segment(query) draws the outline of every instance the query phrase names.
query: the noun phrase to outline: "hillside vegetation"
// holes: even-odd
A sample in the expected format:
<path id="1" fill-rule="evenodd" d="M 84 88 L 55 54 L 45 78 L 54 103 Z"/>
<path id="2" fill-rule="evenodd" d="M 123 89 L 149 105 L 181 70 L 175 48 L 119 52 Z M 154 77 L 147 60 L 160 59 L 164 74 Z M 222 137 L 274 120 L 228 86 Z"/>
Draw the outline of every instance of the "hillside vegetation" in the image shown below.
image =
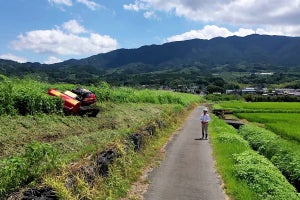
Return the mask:
<path id="1" fill-rule="evenodd" d="M 210 79 L 216 76 L 225 80 L 227 85 L 221 84 L 212 84 L 212 86 L 222 87 L 223 89 L 234 89 L 237 84 L 256 85 L 263 87 L 274 84 L 283 87 L 295 87 L 299 88 L 299 82 L 300 72 L 299 67 L 300 41 L 299 37 L 268 36 L 266 35 L 251 35 L 244 37 L 239 37 L 235 36 L 224 38 L 214 38 L 210 40 L 204 40 L 198 39 L 167 43 L 160 45 L 153 45 L 145 46 L 135 49 L 119 49 L 108 53 L 95 55 L 90 57 L 78 60 L 72 59 L 59 63 L 48 65 L 37 63 L 26 63 L 22 64 L 11 61 L 0 60 L 0 73 L 9 76 L 29 76 L 38 77 L 40 80 L 54 82 L 64 82 L 86 84 L 93 84 L 97 83 L 99 79 L 106 81 L 113 85 L 139 86 L 143 85 L 157 87 L 164 85 L 174 88 L 180 85 L 207 87 L 212 82 Z M 260 72 L 272 72 L 272 75 L 259 75 Z"/>

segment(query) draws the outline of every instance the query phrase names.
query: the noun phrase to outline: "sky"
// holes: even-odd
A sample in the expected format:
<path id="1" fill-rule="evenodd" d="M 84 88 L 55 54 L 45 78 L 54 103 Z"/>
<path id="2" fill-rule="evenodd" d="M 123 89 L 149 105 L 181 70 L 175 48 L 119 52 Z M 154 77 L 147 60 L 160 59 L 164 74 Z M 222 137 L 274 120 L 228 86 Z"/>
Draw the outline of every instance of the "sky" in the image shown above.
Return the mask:
<path id="1" fill-rule="evenodd" d="M 0 0 L 0 59 L 14 60 L 21 63 L 28 62 L 38 62 L 48 64 L 56 63 L 71 59 L 80 59 L 122 48 L 130 49 L 148 45 L 199 38 L 200 39 L 210 39 L 215 37 L 244 36 L 252 34 L 280 35 L 296 37 L 300 36 L 300 0 Z"/>

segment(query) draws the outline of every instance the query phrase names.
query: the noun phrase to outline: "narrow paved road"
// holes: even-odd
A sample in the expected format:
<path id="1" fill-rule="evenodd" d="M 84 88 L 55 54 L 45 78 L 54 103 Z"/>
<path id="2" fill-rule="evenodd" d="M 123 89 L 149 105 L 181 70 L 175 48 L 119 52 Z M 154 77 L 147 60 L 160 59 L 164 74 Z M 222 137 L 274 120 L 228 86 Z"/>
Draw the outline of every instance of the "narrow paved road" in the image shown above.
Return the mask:
<path id="1" fill-rule="evenodd" d="M 214 168 L 214 162 L 212 156 L 212 151 L 209 140 L 198 140 L 201 136 L 201 127 L 199 119 L 204 107 L 198 107 L 193 112 L 184 125 L 180 132 L 167 147 L 166 156 L 159 167 L 157 168 L 149 175 L 150 183 L 148 190 L 144 195 L 144 200 L 220 200 L 227 199 L 221 187 L 221 181 L 219 180 Z"/>

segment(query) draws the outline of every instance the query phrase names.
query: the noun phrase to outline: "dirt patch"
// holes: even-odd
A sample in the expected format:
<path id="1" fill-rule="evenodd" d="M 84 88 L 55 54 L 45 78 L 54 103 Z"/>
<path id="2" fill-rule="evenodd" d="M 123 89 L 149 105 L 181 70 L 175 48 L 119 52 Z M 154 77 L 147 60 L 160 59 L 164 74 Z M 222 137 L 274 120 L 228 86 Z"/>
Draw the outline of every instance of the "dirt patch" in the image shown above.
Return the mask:
<path id="1" fill-rule="evenodd" d="M 4 148 L 4 144 L 0 142 L 0 150 L 2 151 Z"/>
<path id="2" fill-rule="evenodd" d="M 34 188 L 30 188 L 17 192 L 14 193 L 7 198 L 7 200 L 46 200 L 59 200 L 59 199 L 56 194 L 56 193 L 52 188 L 45 186 L 46 187 Z M 2 199 L 1 196 L 0 199 Z"/>
<path id="3" fill-rule="evenodd" d="M 62 134 L 60 133 L 55 133 L 57 134 L 47 135 L 43 135 L 40 139 L 41 141 L 50 142 L 55 141 L 61 138 L 62 138 Z"/>

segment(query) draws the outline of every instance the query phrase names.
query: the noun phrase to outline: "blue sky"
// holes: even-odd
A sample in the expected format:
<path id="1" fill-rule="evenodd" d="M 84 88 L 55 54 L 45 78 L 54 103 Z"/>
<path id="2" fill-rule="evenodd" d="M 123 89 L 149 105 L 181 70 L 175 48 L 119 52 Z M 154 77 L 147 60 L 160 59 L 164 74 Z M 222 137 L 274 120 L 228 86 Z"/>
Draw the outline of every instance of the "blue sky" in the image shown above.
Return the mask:
<path id="1" fill-rule="evenodd" d="M 208 39 L 219 36 L 226 37 L 233 35 L 244 36 L 255 33 L 261 34 L 295 36 L 300 36 L 300 0 L 274 0 L 270 1 L 256 0 L 8 0 L 0 0 L 0 58 L 14 60 L 20 62 L 27 62 L 54 63 L 73 58 L 77 59 L 84 58 L 100 53 L 104 53 L 121 48 L 137 48 L 144 45 L 158 44 L 195 38 Z"/>

